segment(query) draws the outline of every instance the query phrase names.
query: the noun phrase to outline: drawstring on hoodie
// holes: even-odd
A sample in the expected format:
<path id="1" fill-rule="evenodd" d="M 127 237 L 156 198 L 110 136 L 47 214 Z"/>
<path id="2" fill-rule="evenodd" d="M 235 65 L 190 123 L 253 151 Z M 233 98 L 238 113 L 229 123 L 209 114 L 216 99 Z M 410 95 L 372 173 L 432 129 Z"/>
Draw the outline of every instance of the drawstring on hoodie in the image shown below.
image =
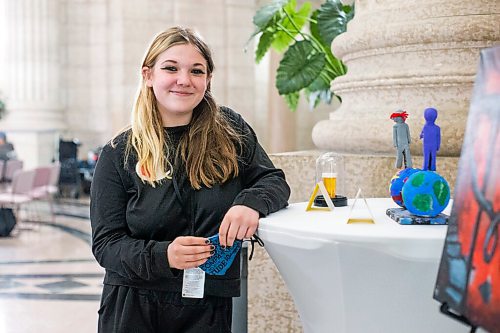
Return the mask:
<path id="1" fill-rule="evenodd" d="M 254 244 L 256 243 L 262 247 L 264 247 L 264 243 L 261 238 L 254 234 L 250 239 L 244 240 L 246 241 L 250 241 L 251 245 L 251 249 L 249 257 L 249 261 L 252 260 L 254 252 Z"/>

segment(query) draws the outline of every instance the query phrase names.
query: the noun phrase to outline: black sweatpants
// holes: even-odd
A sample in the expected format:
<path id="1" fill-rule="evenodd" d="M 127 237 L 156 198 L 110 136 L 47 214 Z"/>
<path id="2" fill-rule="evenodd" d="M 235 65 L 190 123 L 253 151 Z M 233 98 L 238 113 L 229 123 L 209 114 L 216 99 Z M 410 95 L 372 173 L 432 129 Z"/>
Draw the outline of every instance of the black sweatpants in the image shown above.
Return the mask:
<path id="1" fill-rule="evenodd" d="M 231 332 L 232 298 L 228 297 L 221 297 L 207 296 L 202 299 L 182 298 L 180 293 L 173 293 L 139 289 L 122 286 L 104 285 L 99 312 L 98 333 L 226 333 Z"/>

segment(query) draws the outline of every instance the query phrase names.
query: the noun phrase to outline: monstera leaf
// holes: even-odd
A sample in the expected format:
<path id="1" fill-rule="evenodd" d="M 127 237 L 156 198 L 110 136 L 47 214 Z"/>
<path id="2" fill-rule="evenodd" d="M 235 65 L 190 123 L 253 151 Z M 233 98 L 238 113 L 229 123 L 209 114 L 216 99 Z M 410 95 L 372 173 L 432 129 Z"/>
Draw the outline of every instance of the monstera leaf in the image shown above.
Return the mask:
<path id="1" fill-rule="evenodd" d="M 276 85 L 280 94 L 283 95 L 298 91 L 312 83 L 319 75 L 325 65 L 325 54 L 316 50 L 310 41 L 305 40 L 303 41 L 298 41 L 286 51 L 277 71 L 276 81 Z"/>
<path id="2" fill-rule="evenodd" d="M 262 7 L 257 11 L 253 18 L 253 23 L 260 31 L 264 31 L 266 29 L 273 19 L 285 5 L 287 5 L 289 1 L 285 0 L 274 0 L 269 4 Z"/>
<path id="3" fill-rule="evenodd" d="M 255 52 L 255 60 L 258 64 L 259 63 L 265 55 L 270 47 L 271 47 L 274 37 L 274 33 L 269 31 L 264 31 L 266 32 L 263 32 L 259 40 L 259 42 L 257 48 Z"/>
<path id="4" fill-rule="evenodd" d="M 259 9 L 253 19 L 254 24 L 256 25 L 257 29 L 252 37 L 260 33 L 259 43 L 255 53 L 256 62 L 259 63 L 270 47 L 281 53 L 285 51 L 289 46 L 295 42 L 295 37 L 301 30 L 307 21 L 311 10 L 311 4 L 307 1 L 301 6 L 299 10 L 295 10 L 296 4 L 296 0 L 282 1 L 284 0 L 277 0 Z"/>
<path id="5" fill-rule="evenodd" d="M 251 38 L 259 35 L 259 41 L 255 53 L 255 59 L 258 64 L 271 47 L 284 55 L 276 72 L 276 86 L 280 95 L 284 97 L 289 107 L 294 111 L 297 107 L 301 90 L 303 91 L 312 108 L 316 107 L 320 101 L 330 103 L 334 94 L 330 89 L 330 82 L 337 77 L 345 74 L 346 68 L 343 63 L 331 53 L 331 44 L 334 38 L 346 30 L 347 24 L 354 14 L 354 7 L 342 5 L 341 0 L 326 0 L 317 10 L 312 10 L 311 1 L 304 1 L 297 11 L 296 6 L 296 0 L 275 0 L 257 11 L 253 19 L 256 29 Z M 309 29 L 304 28 L 307 22 Z"/>
<path id="6" fill-rule="evenodd" d="M 306 96 L 309 103 L 309 106 L 311 110 L 315 108 L 321 101 L 327 104 L 331 103 L 333 96 L 333 94 L 330 89 L 330 84 L 331 80 L 329 76 L 325 77 L 324 75 L 320 75 L 307 87 L 304 90 Z M 323 73 L 327 70 L 323 69 Z"/>
<path id="7" fill-rule="evenodd" d="M 283 95 L 283 97 L 288 106 L 291 110 L 296 110 L 297 106 L 299 101 L 300 95 L 299 91 L 297 91 L 289 94 Z"/>
<path id="8" fill-rule="evenodd" d="M 299 10 L 295 12 L 296 2 L 297 1 L 293 0 L 290 3 L 283 7 L 283 16 L 279 26 L 285 28 L 282 30 L 278 30 L 275 34 L 275 38 L 273 42 L 272 46 L 276 51 L 281 52 L 285 51 L 291 43 L 295 42 L 294 38 L 301 30 L 307 21 L 308 16 L 311 10 L 311 3 L 305 2 Z"/>
<path id="9" fill-rule="evenodd" d="M 340 0 L 329 0 L 322 4 L 318 12 L 317 19 L 318 30 L 322 40 L 326 45 L 330 45 L 335 37 L 342 33 L 346 31 L 347 19 L 347 14 L 344 10 L 344 8 Z"/>

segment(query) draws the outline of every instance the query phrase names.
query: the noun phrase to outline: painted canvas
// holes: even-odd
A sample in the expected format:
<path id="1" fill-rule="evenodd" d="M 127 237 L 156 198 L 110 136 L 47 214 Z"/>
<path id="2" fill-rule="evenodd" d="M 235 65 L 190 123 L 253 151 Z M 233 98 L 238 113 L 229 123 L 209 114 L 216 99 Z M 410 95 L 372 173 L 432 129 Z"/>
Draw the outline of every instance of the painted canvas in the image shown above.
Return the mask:
<path id="1" fill-rule="evenodd" d="M 440 302 L 445 304 L 454 312 L 466 318 L 472 326 L 482 327 L 491 332 L 500 332 L 500 211 L 500 183 L 499 179 L 500 157 L 500 46 L 483 50 L 481 54 L 479 67 L 475 83 L 459 165 L 453 205 L 450 217 L 448 230 L 437 279 L 434 298 Z"/>

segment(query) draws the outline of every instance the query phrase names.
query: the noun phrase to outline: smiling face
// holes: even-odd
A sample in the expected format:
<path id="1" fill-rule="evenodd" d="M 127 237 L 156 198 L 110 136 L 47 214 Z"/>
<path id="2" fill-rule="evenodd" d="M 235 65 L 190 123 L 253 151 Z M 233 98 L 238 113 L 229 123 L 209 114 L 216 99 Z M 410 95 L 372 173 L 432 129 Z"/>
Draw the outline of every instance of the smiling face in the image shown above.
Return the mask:
<path id="1" fill-rule="evenodd" d="M 193 109 L 202 101 L 210 79 L 207 69 L 207 62 L 200 52 L 191 44 L 181 44 L 170 47 L 159 55 L 156 60 L 154 66 L 150 67 L 143 67 L 142 71 L 145 83 L 149 87 L 153 89 L 157 102 L 157 106 L 162 118 L 163 126 L 169 127 L 176 126 L 185 125 L 189 123 L 192 117 Z"/>

